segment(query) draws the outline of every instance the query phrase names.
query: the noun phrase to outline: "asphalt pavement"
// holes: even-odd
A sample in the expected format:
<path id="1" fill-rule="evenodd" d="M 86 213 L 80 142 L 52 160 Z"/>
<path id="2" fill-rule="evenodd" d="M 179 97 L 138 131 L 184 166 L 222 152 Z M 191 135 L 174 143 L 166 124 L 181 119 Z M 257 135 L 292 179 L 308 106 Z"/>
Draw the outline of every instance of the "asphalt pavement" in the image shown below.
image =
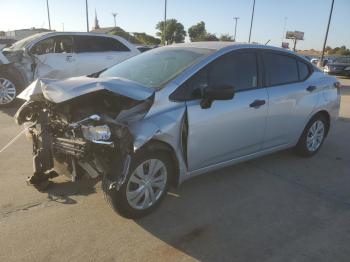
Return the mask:
<path id="1" fill-rule="evenodd" d="M 64 177 L 57 177 L 48 192 L 41 193 L 25 183 L 25 178 L 32 174 L 31 144 L 22 136 L 0 155 L 0 261 L 188 261 L 312 261 L 349 261 L 350 251 L 350 79 L 340 79 L 343 85 L 340 116 L 320 151 L 315 157 L 308 159 L 299 158 L 289 150 L 227 168 L 192 179 L 177 189 L 172 189 L 158 210 L 147 217 L 139 220 L 127 220 L 114 213 L 106 204 L 98 180 L 82 180 L 74 184 Z M 0 149 L 17 134 L 21 131 L 21 127 L 16 126 L 13 120 L 14 109 L 2 109 L 0 113 Z"/>

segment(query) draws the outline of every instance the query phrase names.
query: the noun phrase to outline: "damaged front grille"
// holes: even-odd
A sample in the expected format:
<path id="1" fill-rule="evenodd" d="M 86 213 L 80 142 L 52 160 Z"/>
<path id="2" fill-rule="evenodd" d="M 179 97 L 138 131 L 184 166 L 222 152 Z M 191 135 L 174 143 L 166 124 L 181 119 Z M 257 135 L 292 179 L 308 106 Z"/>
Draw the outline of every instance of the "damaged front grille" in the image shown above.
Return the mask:
<path id="1" fill-rule="evenodd" d="M 57 153 L 67 154 L 75 157 L 79 159 L 85 157 L 87 152 L 88 152 L 88 143 L 84 141 L 81 139 L 76 139 L 58 138 L 54 138 L 52 146 L 53 146 L 53 151 Z"/>

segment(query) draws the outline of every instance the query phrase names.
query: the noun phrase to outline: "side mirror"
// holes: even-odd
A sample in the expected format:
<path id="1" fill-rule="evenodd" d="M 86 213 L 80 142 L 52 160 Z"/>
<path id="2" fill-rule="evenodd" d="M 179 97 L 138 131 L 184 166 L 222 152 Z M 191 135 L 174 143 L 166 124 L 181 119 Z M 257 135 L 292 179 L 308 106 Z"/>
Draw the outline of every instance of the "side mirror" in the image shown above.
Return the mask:
<path id="1" fill-rule="evenodd" d="M 203 89 L 201 96 L 202 98 L 201 103 L 200 101 L 201 108 L 205 109 L 210 108 L 213 101 L 216 100 L 230 100 L 234 97 L 235 91 L 234 93 L 234 88 L 233 86 L 225 85 L 218 85 L 216 86 L 209 86 Z"/>

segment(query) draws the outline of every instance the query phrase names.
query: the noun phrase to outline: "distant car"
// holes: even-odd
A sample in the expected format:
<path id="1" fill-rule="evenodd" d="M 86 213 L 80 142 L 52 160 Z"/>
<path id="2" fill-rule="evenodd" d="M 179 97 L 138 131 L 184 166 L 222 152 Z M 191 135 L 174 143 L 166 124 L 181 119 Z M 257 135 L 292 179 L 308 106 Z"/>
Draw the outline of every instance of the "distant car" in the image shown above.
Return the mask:
<path id="1" fill-rule="evenodd" d="M 195 42 L 156 48 L 129 59 L 102 72 L 88 77 L 78 77 L 62 80 L 38 79 L 18 96 L 28 101 L 18 110 L 15 117 L 18 124 L 27 123 L 27 135 L 32 138 L 34 173 L 29 182 L 42 190 L 47 186 L 49 178 L 62 174 L 71 174 L 73 182 L 84 174 L 94 178 L 102 176 L 102 188 L 110 205 L 123 216 L 130 218 L 139 218 L 153 211 L 164 198 L 170 185 L 178 185 L 189 178 L 240 162 L 292 147 L 302 156 L 309 157 L 317 153 L 321 147 L 338 114 L 340 102 L 339 83 L 335 77 L 325 75 L 303 57 L 282 49 L 262 45 L 225 42 Z M 67 167 L 68 173 L 58 171 L 59 166 Z"/>
<path id="2" fill-rule="evenodd" d="M 350 58 L 346 59 L 340 59 L 335 61 L 335 62 L 327 64 L 324 69 L 324 72 L 330 75 L 336 75 L 350 77 Z"/>
<path id="3" fill-rule="evenodd" d="M 7 106 L 12 104 L 20 91 L 34 80 L 38 78 L 65 79 L 69 77 L 87 75 L 100 71 L 140 53 L 136 47 L 121 37 L 109 35 L 89 33 L 46 32 L 34 35 L 16 42 L 11 46 L 2 50 L 2 55 L 0 52 L 0 106 Z"/>
<path id="4" fill-rule="evenodd" d="M 317 65 L 317 64 L 319 60 L 318 58 L 313 58 L 309 61 L 312 63 L 316 65 Z"/>

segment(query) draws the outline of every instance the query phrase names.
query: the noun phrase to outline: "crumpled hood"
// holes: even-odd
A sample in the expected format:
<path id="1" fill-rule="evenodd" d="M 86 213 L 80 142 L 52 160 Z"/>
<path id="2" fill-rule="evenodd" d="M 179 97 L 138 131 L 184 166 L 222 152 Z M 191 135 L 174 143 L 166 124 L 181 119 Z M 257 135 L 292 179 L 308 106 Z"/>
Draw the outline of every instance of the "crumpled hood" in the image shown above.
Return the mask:
<path id="1" fill-rule="evenodd" d="M 147 87 L 126 79 L 120 78 L 93 78 L 84 76 L 82 77 L 75 77 L 62 80 L 44 79 L 40 79 L 36 80 L 31 84 L 21 93 L 16 97 L 26 100 L 35 100 L 42 95 L 48 100 L 55 103 L 59 103 L 67 101 L 79 96 L 98 91 L 105 90 L 136 100 L 144 100 L 150 97 L 154 93 L 154 89 Z"/>

